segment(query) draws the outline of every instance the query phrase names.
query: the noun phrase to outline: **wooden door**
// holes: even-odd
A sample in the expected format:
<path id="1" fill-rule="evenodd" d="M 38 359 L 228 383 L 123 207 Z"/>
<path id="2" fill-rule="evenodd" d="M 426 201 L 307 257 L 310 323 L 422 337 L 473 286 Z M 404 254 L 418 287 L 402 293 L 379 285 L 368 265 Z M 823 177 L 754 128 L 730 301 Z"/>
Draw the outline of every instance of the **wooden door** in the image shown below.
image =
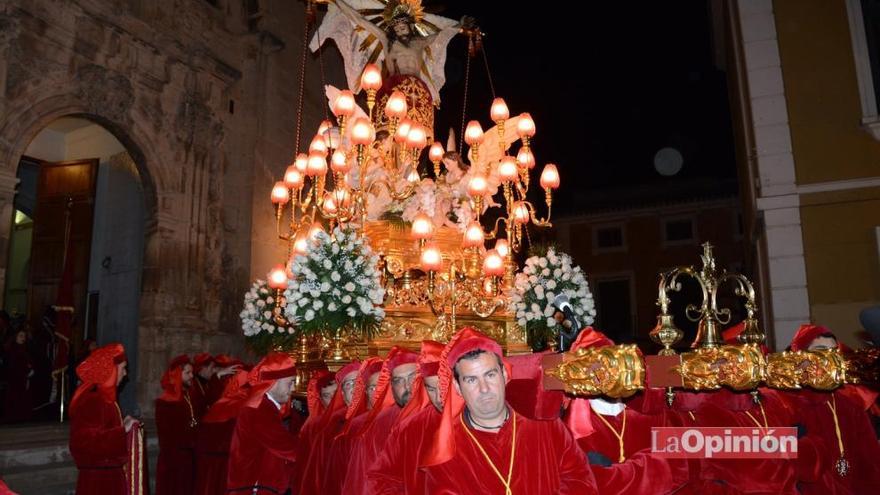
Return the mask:
<path id="1" fill-rule="evenodd" d="M 61 162 L 41 162 L 38 182 L 28 288 L 28 319 L 37 334 L 43 331 L 42 318 L 47 308 L 55 303 L 64 267 L 65 251 L 65 239 L 69 214 L 69 242 L 67 250 L 73 262 L 73 321 L 71 331 L 71 354 L 76 355 L 79 350 L 85 318 L 85 309 L 88 284 L 98 159 Z"/>

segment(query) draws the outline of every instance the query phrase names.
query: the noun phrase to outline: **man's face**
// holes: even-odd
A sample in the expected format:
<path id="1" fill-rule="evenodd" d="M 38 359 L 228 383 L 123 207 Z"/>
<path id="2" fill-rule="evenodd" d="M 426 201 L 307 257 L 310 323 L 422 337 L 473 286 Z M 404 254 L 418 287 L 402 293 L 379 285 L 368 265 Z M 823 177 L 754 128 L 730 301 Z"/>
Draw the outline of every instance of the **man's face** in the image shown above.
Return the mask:
<path id="1" fill-rule="evenodd" d="M 442 404 L 440 400 L 439 377 L 435 375 L 433 376 L 423 377 L 423 381 L 425 389 L 431 402 L 438 411 L 442 411 Z"/>
<path id="2" fill-rule="evenodd" d="M 288 402 L 294 387 L 295 381 L 295 376 L 291 376 L 289 377 L 281 378 L 275 381 L 275 382 L 268 392 L 271 397 L 277 402 L 282 405 Z"/>
<path id="3" fill-rule="evenodd" d="M 188 389 L 192 385 L 193 373 L 193 369 L 191 364 L 185 364 L 183 367 L 181 377 L 183 386 Z"/>
<path id="4" fill-rule="evenodd" d="M 455 382 L 455 387 L 464 400 L 472 416 L 478 420 L 495 420 L 504 414 L 505 406 L 505 387 L 506 379 L 504 370 L 499 364 L 497 357 L 492 353 L 484 352 L 471 359 L 461 359 L 456 365 L 459 377 Z"/>
<path id="5" fill-rule="evenodd" d="M 352 401 L 355 383 L 358 372 L 354 371 L 346 375 L 343 379 L 341 385 L 343 394 L 343 398 L 346 406 L 350 405 Z"/>
<path id="6" fill-rule="evenodd" d="M 418 365 L 415 363 L 409 363 L 395 367 L 392 371 L 392 390 L 395 401 L 399 407 L 403 407 L 408 403 L 411 398 L 412 392 L 412 385 L 415 379 L 418 375 Z"/>
<path id="7" fill-rule="evenodd" d="M 206 380 L 210 379 L 213 375 L 215 370 L 215 366 L 212 361 L 201 368 L 198 373 L 200 377 Z"/>
<path id="8" fill-rule="evenodd" d="M 812 341 L 808 347 L 808 350 L 827 350 L 837 348 L 838 344 L 837 340 L 833 337 L 821 336 L 816 338 Z"/>
<path id="9" fill-rule="evenodd" d="M 395 34 L 399 38 L 408 38 L 412 33 L 408 20 L 406 18 L 402 18 L 392 22 L 392 28 Z"/>
<path id="10" fill-rule="evenodd" d="M 117 387 L 127 375 L 127 362 L 117 363 Z"/>
<path id="11" fill-rule="evenodd" d="M 15 342 L 20 345 L 21 345 L 25 344 L 26 340 L 26 332 L 22 331 L 19 331 L 16 335 Z"/>
<path id="12" fill-rule="evenodd" d="M 320 393 L 320 399 L 324 407 L 329 406 L 331 400 L 337 389 L 337 385 L 335 382 L 331 382 L 328 386 L 321 388 Z"/>
<path id="13" fill-rule="evenodd" d="M 367 405 L 369 409 L 373 408 L 375 401 L 374 395 L 376 390 L 378 381 L 380 374 L 379 372 L 375 372 L 369 377 L 365 391 L 367 398 Z"/>

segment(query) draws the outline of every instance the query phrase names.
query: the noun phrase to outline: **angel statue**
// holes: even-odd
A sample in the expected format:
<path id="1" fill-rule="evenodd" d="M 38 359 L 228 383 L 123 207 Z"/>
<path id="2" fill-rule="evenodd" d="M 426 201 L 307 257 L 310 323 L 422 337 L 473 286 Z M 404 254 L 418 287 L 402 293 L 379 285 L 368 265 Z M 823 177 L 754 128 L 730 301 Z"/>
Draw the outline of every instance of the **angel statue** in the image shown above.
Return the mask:
<path id="1" fill-rule="evenodd" d="M 377 96 L 378 108 L 383 108 L 388 96 L 395 90 L 403 92 L 408 101 L 408 117 L 421 124 L 432 134 L 433 128 L 433 107 L 440 104 L 439 92 L 445 82 L 444 68 L 448 43 L 457 33 L 475 29 L 473 19 L 465 16 L 460 23 L 444 17 L 424 13 L 420 0 L 328 0 L 328 11 L 310 44 L 310 50 L 317 51 L 329 37 L 335 42 L 343 57 L 348 85 L 357 94 L 360 90 L 360 78 L 366 64 L 374 63 L 382 67 L 384 72 L 383 85 Z M 379 112 L 377 129 L 383 126 L 384 113 Z"/>

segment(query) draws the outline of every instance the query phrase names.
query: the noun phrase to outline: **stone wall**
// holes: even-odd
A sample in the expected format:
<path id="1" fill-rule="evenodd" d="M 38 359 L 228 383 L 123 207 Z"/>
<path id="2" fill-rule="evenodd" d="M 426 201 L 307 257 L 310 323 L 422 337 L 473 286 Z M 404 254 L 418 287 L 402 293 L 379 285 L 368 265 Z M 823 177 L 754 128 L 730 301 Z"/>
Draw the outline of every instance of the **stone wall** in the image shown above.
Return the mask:
<path id="1" fill-rule="evenodd" d="M 139 332 L 139 364 L 138 403 L 148 415 L 159 390 L 159 378 L 170 357 L 180 352 L 244 352 L 238 324 L 241 297 L 251 279 L 283 259 L 284 245 L 276 241 L 268 190 L 292 158 L 304 4 L 290 1 L 110 0 L 9 0 L 0 7 L 0 259 L 6 259 L 16 165 L 31 139 L 52 120 L 67 115 L 83 116 L 104 126 L 126 146 L 142 177 L 147 215 Z M 308 118 L 304 129 L 306 144 L 322 115 L 318 66 L 310 62 L 306 93 Z M 327 60 L 330 81 L 342 80 L 338 62 Z"/>

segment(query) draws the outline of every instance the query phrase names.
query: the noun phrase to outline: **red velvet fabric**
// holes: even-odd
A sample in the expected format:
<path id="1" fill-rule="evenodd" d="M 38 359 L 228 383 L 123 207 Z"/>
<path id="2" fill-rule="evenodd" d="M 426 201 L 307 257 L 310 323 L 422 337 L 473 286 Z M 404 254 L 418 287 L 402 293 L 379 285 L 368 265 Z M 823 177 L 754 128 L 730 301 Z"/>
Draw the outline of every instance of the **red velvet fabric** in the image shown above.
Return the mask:
<path id="1" fill-rule="evenodd" d="M 790 460 L 774 459 L 701 459 L 691 461 L 689 482 L 677 493 L 770 494 L 797 494 L 796 486 L 802 479 L 811 477 L 817 470 L 816 466 L 824 462 L 821 451 L 812 438 L 801 438 L 798 444 L 798 458 Z M 677 392 L 674 408 L 677 412 L 671 419 L 678 426 L 725 427 L 756 427 L 755 423 L 745 412 L 749 413 L 763 425 L 764 421 L 760 407 L 753 403 L 751 395 L 747 393 L 736 393 L 724 390 L 697 393 Z M 788 427 L 796 425 L 796 419 L 792 416 L 790 406 L 781 400 L 780 394 L 773 391 L 766 391 L 762 395 L 762 402 L 767 418 L 767 424 L 771 427 Z"/>
<path id="2" fill-rule="evenodd" d="M 197 422 L 194 426 L 195 412 L 188 400 L 188 392 L 183 390 L 179 399 L 175 400 L 157 399 L 155 403 L 156 424 L 159 447 L 156 476 L 156 495 L 189 495 L 193 493 L 195 481 L 195 449 L 197 430 Z"/>
<path id="3" fill-rule="evenodd" d="M 507 422 L 498 433 L 488 433 L 472 429 L 471 433 L 475 436 L 504 477 L 510 462 L 513 420 L 517 425 L 516 449 L 511 487 L 513 494 L 545 495 L 590 494 L 598 493 L 595 480 L 574 440 L 561 421 L 535 421 L 514 413 L 512 420 Z M 424 477 L 425 493 L 429 495 L 466 495 L 501 494 L 505 492 L 504 486 L 471 438 L 467 435 L 461 422 L 457 421 L 453 424 L 451 433 L 456 445 L 455 455 L 447 462 L 426 467 Z"/>
<path id="4" fill-rule="evenodd" d="M 543 386 L 544 371 L 542 365 L 542 359 L 546 353 L 534 353 L 507 357 L 506 361 L 510 364 L 512 371 L 511 378 L 506 386 L 506 397 L 509 404 L 519 413 L 531 419 L 546 420 L 554 420 L 560 417 L 564 396 L 563 391 L 553 390 L 545 390 Z"/>
<path id="5" fill-rule="evenodd" d="M 592 411 L 591 419 L 594 430 L 591 434 L 577 438 L 577 442 L 586 457 L 591 452 L 600 453 L 612 462 L 612 466 L 591 465 L 600 493 L 657 494 L 674 492 L 688 481 L 688 465 L 685 460 L 673 459 L 662 459 L 651 453 L 651 428 L 671 425 L 665 415 L 646 415 L 628 406 L 619 416 L 602 416 L 616 431 L 621 432 L 623 416 L 626 415 L 626 427 L 623 434 L 625 459 L 623 463 L 618 462 L 620 452 L 618 439 L 607 426 L 597 417 L 598 413 Z M 578 402 L 586 402 L 589 408 L 589 402 L 585 400 Z"/>
<path id="6" fill-rule="evenodd" d="M 424 494 L 424 473 L 417 464 L 422 454 L 433 439 L 433 433 L 440 423 L 441 415 L 435 407 L 424 407 L 413 414 L 399 421 L 382 450 L 367 472 L 368 493 L 377 495 Z"/>
<path id="7" fill-rule="evenodd" d="M 308 421 L 303 428 L 310 439 L 307 459 L 300 459 L 301 467 L 297 466 L 296 482 L 299 486 L 299 495 L 321 495 L 323 487 L 323 479 L 332 440 L 342 432 L 348 407 L 346 405 L 343 398 L 342 383 L 344 377 L 359 370 L 361 365 L 360 361 L 354 361 L 336 372 L 335 378 L 338 386 L 334 395 L 329 405 L 312 427 Z"/>
<path id="8" fill-rule="evenodd" d="M 291 485 L 294 461 L 296 457 L 297 443 L 296 438 L 285 429 L 280 417 L 280 411 L 272 401 L 264 395 L 257 407 L 243 407 L 239 414 L 232 437 L 227 482 L 227 490 L 238 490 L 246 488 L 248 494 L 273 494 L 284 493 Z"/>
<path id="9" fill-rule="evenodd" d="M 356 379 L 351 403 L 346 410 L 345 422 L 340 433 L 333 438 L 329 440 L 329 446 L 323 466 L 322 483 L 322 494 L 329 495 L 337 495 L 342 493 L 342 487 L 347 473 L 354 464 L 351 454 L 353 439 L 359 431 L 365 424 L 370 413 L 367 407 L 368 403 L 366 390 L 369 379 L 374 373 L 380 373 L 384 367 L 382 358 L 370 357 L 363 361 Z"/>
<path id="10" fill-rule="evenodd" d="M 880 493 L 880 449 L 872 426 L 862 404 L 851 401 L 849 397 L 840 391 L 830 392 L 821 392 L 809 390 L 801 390 L 788 393 L 787 397 L 791 401 L 798 422 L 804 426 L 809 435 L 818 437 L 828 457 L 827 462 L 823 463 L 816 479 L 800 482 L 800 492 L 806 494 L 845 494 Z M 838 475 L 833 464 L 839 457 L 839 445 L 835 431 L 833 414 L 827 403 L 835 405 L 842 436 L 846 458 L 850 466 L 850 472 L 845 478 Z"/>
<path id="11" fill-rule="evenodd" d="M 203 421 L 199 426 L 196 439 L 196 477 L 194 494 L 199 495 L 222 495 L 226 494 L 227 472 L 229 461 L 229 450 L 236 423 L 235 418 L 222 422 L 211 422 Z"/>
<path id="12" fill-rule="evenodd" d="M 353 438 L 350 461 L 341 493 L 348 495 L 368 495 L 367 471 L 373 464 L 384 448 L 394 425 L 395 425 L 402 409 L 395 404 L 380 411 L 372 423 L 366 431 L 361 430 L 361 434 L 357 435 Z"/>
<path id="13" fill-rule="evenodd" d="M 77 400 L 71 414 L 69 449 L 79 471 L 76 494 L 81 495 L 124 495 L 128 493 L 128 485 L 124 468 L 129 461 L 126 437 L 119 408 L 114 400 L 110 402 L 97 385 L 85 383 L 77 391 Z M 115 365 L 113 375 L 115 381 Z"/>
<path id="14" fill-rule="evenodd" d="M 116 343 L 111 343 L 95 350 L 77 366 L 76 373 L 82 383 L 75 392 L 70 402 L 70 414 L 73 415 L 83 394 L 90 393 L 95 390 L 108 402 L 115 403 L 117 388 L 117 365 L 126 361 L 123 345 Z"/>

